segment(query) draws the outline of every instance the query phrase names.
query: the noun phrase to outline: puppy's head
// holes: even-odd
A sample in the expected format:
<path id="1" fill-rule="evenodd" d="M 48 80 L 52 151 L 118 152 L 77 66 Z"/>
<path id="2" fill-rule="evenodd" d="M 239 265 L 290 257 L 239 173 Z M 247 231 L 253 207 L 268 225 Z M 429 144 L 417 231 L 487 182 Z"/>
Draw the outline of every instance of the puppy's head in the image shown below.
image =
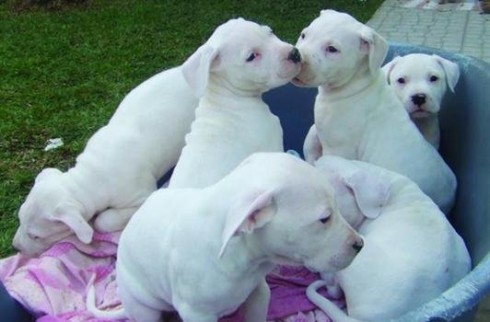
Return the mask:
<path id="1" fill-rule="evenodd" d="M 334 89 L 349 83 L 357 75 L 364 74 L 368 77 L 377 74 L 388 50 L 387 42 L 372 29 L 355 20 L 352 16 L 332 10 L 323 10 L 318 18 L 312 21 L 310 25 L 302 31 L 296 45 L 302 55 L 303 61 L 301 72 L 293 81 L 294 85 L 312 87 L 323 86 Z"/>
<path id="2" fill-rule="evenodd" d="M 246 177 L 256 179 L 255 184 L 248 187 L 232 206 L 223 233 L 222 254 L 233 236 L 246 236 L 252 248 L 274 263 L 303 265 L 314 271 L 335 271 L 345 268 L 362 248 L 363 242 L 361 238 L 346 222 L 339 213 L 328 178 L 324 177 L 310 165 L 292 156 L 285 154 L 269 153 L 265 154 L 256 154 L 244 161 L 241 171 L 252 170 Z"/>
<path id="3" fill-rule="evenodd" d="M 21 206 L 18 213 L 19 217 L 20 225 L 13 239 L 13 246 L 22 253 L 30 256 L 37 255 L 46 250 L 56 242 L 66 238 L 74 232 L 81 241 L 85 243 L 90 243 L 93 235 L 93 230 L 82 215 L 83 209 L 81 205 L 73 199 L 64 184 L 63 179 L 62 172 L 56 169 L 48 168 L 40 172 L 36 179 L 34 184 L 24 203 Z"/>
<path id="4" fill-rule="evenodd" d="M 458 65 L 437 55 L 430 55 L 417 53 L 395 58 L 383 67 L 387 81 L 412 118 L 419 118 L 428 116 L 439 112 L 441 102 L 448 86 L 453 93 L 460 74 Z"/>
<path id="5" fill-rule="evenodd" d="M 203 95 L 208 85 L 223 87 L 234 93 L 244 95 L 256 95 L 287 83 L 299 73 L 301 58 L 298 50 L 291 45 L 280 40 L 275 36 L 270 28 L 240 18 L 230 20 L 217 28 L 206 43 L 202 45 L 199 49 L 184 62 L 182 69 L 185 79 L 199 98 Z"/>

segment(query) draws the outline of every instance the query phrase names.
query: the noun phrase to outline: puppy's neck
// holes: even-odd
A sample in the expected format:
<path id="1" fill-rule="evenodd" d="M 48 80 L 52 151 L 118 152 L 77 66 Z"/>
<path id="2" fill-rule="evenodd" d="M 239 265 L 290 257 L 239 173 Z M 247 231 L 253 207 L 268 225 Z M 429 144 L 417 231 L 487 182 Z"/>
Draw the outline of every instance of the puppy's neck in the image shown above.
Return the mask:
<path id="1" fill-rule="evenodd" d="M 262 92 L 254 88 L 247 89 L 245 88 L 238 88 L 223 78 L 218 78 L 210 78 L 208 85 L 205 92 L 204 97 L 210 98 L 212 97 L 221 100 L 227 101 L 232 100 L 236 100 L 237 98 L 244 99 L 260 100 Z"/>
<path id="2" fill-rule="evenodd" d="M 204 94 L 199 103 L 197 114 L 201 114 L 205 110 L 222 111 L 228 114 L 233 114 L 237 111 L 252 111 L 256 110 L 261 111 L 270 109 L 263 101 L 261 97 L 261 93 L 254 91 L 241 90 L 228 86 L 224 86 L 220 83 L 211 82 L 208 86 Z"/>
<path id="3" fill-rule="evenodd" d="M 335 101 L 339 100 L 348 99 L 361 95 L 366 92 L 366 90 L 374 84 L 379 82 L 379 78 L 383 77 L 381 70 L 379 70 L 374 76 L 369 69 L 365 67 L 358 69 L 350 79 L 344 82 L 339 85 L 331 84 L 325 84 L 319 87 L 319 95 L 321 95 L 326 99 L 330 101 Z"/>

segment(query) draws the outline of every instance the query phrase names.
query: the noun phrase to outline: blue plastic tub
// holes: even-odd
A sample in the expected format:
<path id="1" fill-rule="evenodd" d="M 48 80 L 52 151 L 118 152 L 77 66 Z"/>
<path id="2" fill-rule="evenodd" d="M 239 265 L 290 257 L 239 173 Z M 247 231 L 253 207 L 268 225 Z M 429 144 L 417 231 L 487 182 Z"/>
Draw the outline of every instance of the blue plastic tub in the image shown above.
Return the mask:
<path id="1" fill-rule="evenodd" d="M 455 206 L 448 217 L 465 241 L 471 255 L 474 268 L 466 277 L 438 298 L 399 319 L 406 322 L 429 321 L 472 321 L 477 305 L 485 295 L 490 293 L 490 113 L 490 65 L 478 59 L 463 55 L 440 50 L 401 44 L 391 44 L 387 62 L 397 55 L 403 56 L 410 53 L 420 52 L 429 54 L 433 53 L 457 63 L 461 71 L 461 76 L 454 94 L 448 92 L 440 113 L 441 139 L 440 153 L 458 177 L 458 191 Z M 313 108 L 316 89 L 298 88 L 290 84 L 265 94 L 264 98 L 274 113 L 280 117 L 284 130 L 285 149 L 294 149 L 302 154 L 302 145 L 307 132 L 313 121 Z"/>

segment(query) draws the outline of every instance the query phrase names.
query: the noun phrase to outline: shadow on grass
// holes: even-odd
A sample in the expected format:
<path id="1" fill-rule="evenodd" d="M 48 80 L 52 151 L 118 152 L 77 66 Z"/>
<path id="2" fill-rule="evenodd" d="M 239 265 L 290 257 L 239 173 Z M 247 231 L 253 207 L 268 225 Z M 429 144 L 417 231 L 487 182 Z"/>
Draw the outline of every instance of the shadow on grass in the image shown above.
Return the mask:
<path id="1" fill-rule="evenodd" d="M 41 10 L 39 9 L 54 11 L 64 10 L 68 10 L 74 8 L 83 8 L 89 5 L 89 0 L 7 0 L 7 3 L 13 12 L 17 12 L 17 13 L 34 10 Z"/>

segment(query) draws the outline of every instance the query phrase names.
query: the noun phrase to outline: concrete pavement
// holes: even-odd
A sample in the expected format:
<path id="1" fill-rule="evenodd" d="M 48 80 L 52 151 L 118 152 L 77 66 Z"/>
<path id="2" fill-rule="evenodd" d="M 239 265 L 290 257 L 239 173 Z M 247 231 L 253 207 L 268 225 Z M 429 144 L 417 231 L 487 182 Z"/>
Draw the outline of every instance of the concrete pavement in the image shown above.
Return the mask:
<path id="1" fill-rule="evenodd" d="M 482 14 L 479 1 L 462 1 L 462 3 L 451 3 L 438 5 L 436 0 L 386 0 L 366 24 L 377 30 L 384 37 L 390 41 L 426 46 L 470 55 L 490 63 L 490 14 Z"/>

